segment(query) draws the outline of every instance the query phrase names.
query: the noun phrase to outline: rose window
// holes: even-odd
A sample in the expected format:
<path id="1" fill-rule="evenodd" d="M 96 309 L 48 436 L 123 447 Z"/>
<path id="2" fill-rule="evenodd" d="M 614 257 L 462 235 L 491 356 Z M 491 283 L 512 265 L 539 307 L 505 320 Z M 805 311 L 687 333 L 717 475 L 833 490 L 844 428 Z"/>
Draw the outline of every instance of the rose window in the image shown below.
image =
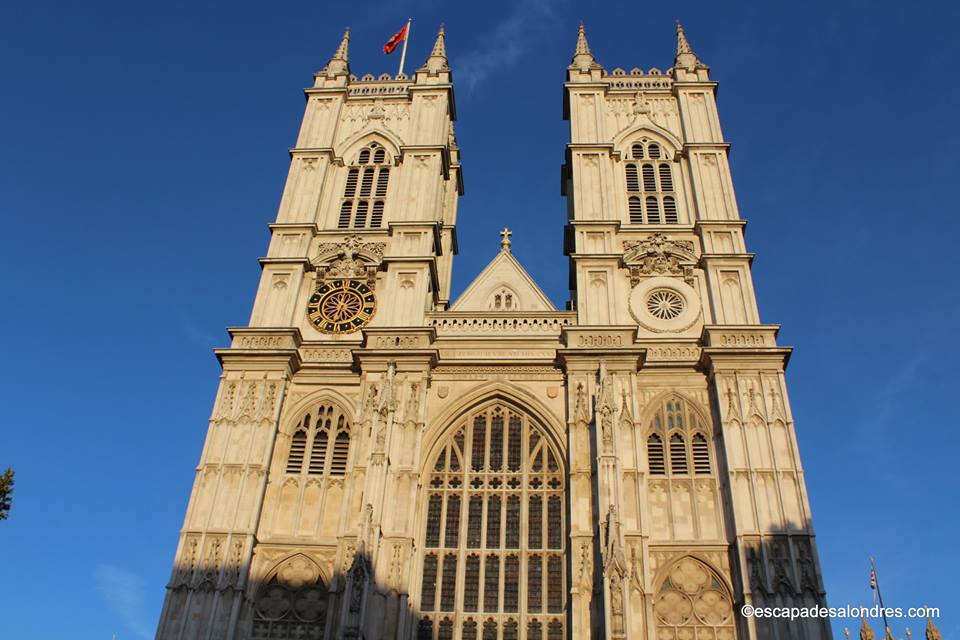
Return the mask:
<path id="1" fill-rule="evenodd" d="M 659 289 L 652 292 L 648 297 L 646 302 L 647 310 L 655 317 L 662 320 L 671 320 L 676 318 L 684 311 L 684 301 L 678 294 L 673 291 L 666 289 Z"/>

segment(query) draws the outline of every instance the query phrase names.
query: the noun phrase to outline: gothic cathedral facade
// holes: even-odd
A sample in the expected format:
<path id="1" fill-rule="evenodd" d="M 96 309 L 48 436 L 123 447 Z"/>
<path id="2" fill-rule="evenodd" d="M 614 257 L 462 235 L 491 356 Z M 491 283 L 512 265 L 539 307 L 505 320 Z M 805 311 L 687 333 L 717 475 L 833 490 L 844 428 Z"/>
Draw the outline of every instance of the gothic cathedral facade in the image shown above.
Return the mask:
<path id="1" fill-rule="evenodd" d="M 831 637 L 827 622 L 779 623 L 740 616 L 740 607 L 826 604 L 784 372 L 791 349 L 776 344 L 777 326 L 761 323 L 716 104 L 714 84 L 678 24 L 676 62 L 669 71 L 605 71 L 593 58 L 582 25 L 564 86 L 564 116 L 571 125 L 561 183 L 568 205 L 563 245 L 570 264 L 571 301 L 559 311 L 512 255 L 509 231 L 503 230 L 499 253 L 454 302 L 450 300 L 458 199 L 463 189 L 453 87 L 442 28 L 428 60 L 411 75 L 353 77 L 348 64 L 349 32 L 306 94 L 307 104 L 248 326 L 231 328 L 232 345 L 216 351 L 223 371 L 161 615 L 157 640 L 463 639 L 818 640 Z"/>

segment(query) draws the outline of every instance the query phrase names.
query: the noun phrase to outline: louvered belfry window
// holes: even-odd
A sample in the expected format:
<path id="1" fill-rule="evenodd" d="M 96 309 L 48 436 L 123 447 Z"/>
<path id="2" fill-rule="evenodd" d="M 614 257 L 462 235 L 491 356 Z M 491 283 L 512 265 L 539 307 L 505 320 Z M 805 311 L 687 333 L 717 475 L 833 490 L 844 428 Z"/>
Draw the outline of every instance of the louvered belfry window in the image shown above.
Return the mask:
<path id="1" fill-rule="evenodd" d="M 345 476 L 350 444 L 350 425 L 346 416 L 335 404 L 323 403 L 314 407 L 303 416 L 292 434 L 290 448 L 287 456 L 285 468 L 287 474 L 295 474 L 341 476 Z"/>
<path id="2" fill-rule="evenodd" d="M 338 219 L 338 228 L 369 229 L 381 228 L 390 175 L 390 159 L 383 147 L 374 142 L 359 152 L 355 163 L 348 168 Z"/>
<path id="3" fill-rule="evenodd" d="M 651 476 L 674 476 L 707 475 L 712 473 L 710 440 L 708 428 L 688 402 L 677 397 L 670 397 L 663 402 L 653 418 L 650 431 L 647 437 L 647 459 L 648 471 Z"/>
<path id="4" fill-rule="evenodd" d="M 629 224 L 679 224 L 677 201 L 671 164 L 664 151 L 658 143 L 644 139 L 631 145 L 630 150 L 630 157 L 625 166 L 625 177 L 627 196 Z"/>
<path id="5" fill-rule="evenodd" d="M 471 638 L 558 640 L 564 636 L 566 593 L 564 563 L 564 476 L 559 455 L 547 440 L 544 431 L 529 415 L 499 401 L 467 414 L 442 448 L 426 481 L 426 516 L 417 639 L 438 640 L 444 637 L 444 624 L 450 621 L 456 637 Z"/>

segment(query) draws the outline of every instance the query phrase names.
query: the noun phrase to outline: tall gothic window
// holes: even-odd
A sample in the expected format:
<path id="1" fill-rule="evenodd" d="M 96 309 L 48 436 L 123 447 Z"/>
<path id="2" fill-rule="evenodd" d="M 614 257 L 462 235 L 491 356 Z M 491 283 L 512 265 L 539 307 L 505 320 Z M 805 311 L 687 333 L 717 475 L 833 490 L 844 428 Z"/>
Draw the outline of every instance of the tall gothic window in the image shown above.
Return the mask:
<path id="1" fill-rule="evenodd" d="M 659 143 L 643 139 L 630 146 L 630 159 L 625 166 L 626 185 L 629 221 L 632 224 L 678 224 L 677 196 L 675 191 L 671 165 Z"/>
<path id="2" fill-rule="evenodd" d="M 664 401 L 653 419 L 647 440 L 647 452 L 648 470 L 651 476 L 672 476 L 707 475 L 712 472 L 711 459 L 708 431 L 696 412 L 683 400 L 677 397 L 670 397 Z"/>
<path id="3" fill-rule="evenodd" d="M 425 537 L 420 602 L 421 619 L 417 634 L 418 640 L 436 640 L 456 636 L 466 640 L 497 639 L 561 640 L 564 636 L 565 605 L 564 534 L 564 476 L 559 457 L 542 430 L 530 417 L 504 404 L 495 403 L 466 415 L 434 462 L 427 483 Z"/>
<path id="4" fill-rule="evenodd" d="M 350 427 L 347 417 L 340 409 L 329 403 L 321 403 L 305 414 L 298 424 L 292 436 L 285 469 L 287 474 L 298 474 L 340 476 L 345 476 L 350 443 Z"/>
<path id="5" fill-rule="evenodd" d="M 390 160 L 384 148 L 374 141 L 359 152 L 355 163 L 348 169 L 338 222 L 338 228 L 381 228 L 390 174 Z"/>

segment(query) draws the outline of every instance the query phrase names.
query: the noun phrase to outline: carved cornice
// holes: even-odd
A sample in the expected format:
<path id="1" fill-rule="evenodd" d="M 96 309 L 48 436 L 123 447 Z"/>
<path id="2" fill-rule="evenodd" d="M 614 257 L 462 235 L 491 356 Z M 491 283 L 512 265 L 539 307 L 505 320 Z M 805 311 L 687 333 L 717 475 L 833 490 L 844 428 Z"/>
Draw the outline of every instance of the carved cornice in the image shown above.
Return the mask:
<path id="1" fill-rule="evenodd" d="M 227 329 L 233 339 L 231 348 L 214 349 L 215 354 L 224 369 L 255 369 L 264 370 L 283 369 L 290 375 L 299 369 L 301 362 L 298 350 L 301 340 L 300 331 L 295 328 L 232 327 Z"/>
<path id="2" fill-rule="evenodd" d="M 777 347 L 776 337 L 781 325 L 706 325 L 703 330 L 701 338 L 705 347 L 712 347 L 735 348 L 741 349 L 769 347 Z"/>

